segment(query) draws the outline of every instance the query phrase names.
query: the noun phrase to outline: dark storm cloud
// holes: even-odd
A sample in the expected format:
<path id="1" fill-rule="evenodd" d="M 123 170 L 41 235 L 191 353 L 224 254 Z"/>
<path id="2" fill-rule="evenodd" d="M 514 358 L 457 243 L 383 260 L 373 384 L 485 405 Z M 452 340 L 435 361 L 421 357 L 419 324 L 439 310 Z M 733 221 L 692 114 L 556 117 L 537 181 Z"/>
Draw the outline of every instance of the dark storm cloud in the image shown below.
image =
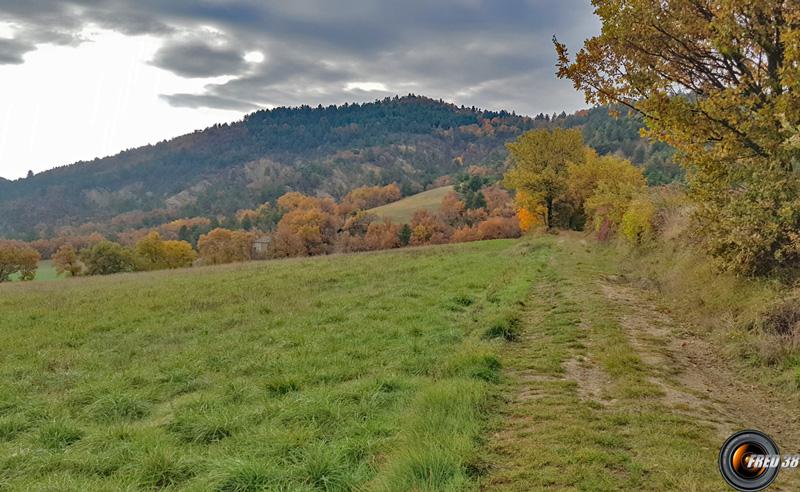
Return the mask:
<path id="1" fill-rule="evenodd" d="M 188 43 L 168 44 L 159 50 L 152 62 L 153 65 L 166 69 L 185 77 L 209 77 L 232 74 L 237 74 L 243 71 L 247 65 L 243 57 L 243 52 L 233 48 L 211 46 L 201 42 L 190 42 Z"/>
<path id="2" fill-rule="evenodd" d="M 0 64 L 18 64 L 23 63 L 23 54 L 34 49 L 33 45 L 24 41 L 12 39 L 0 39 Z"/>
<path id="3" fill-rule="evenodd" d="M 554 80 L 554 52 L 551 41 L 553 33 L 573 47 L 599 29 L 588 0 L 323 0 L 169 0 L 30 0 L 23 2 L 0 1 L 0 16 L 18 25 L 17 38 L 0 45 L 0 63 L 19 63 L 23 53 L 38 43 L 74 44 L 83 26 L 94 24 L 128 34 L 151 34 L 164 38 L 164 44 L 151 63 L 185 77 L 232 76 L 227 83 L 206 85 L 204 93 L 163 95 L 170 104 L 183 107 L 210 107 L 245 110 L 264 105 L 323 104 L 353 100 L 370 100 L 388 94 L 413 92 L 469 105 L 514 109 L 521 112 L 553 111 L 581 106 L 581 97 L 572 90 L 568 82 Z M 243 53 L 259 50 L 266 57 L 262 63 L 245 63 Z"/>
<path id="4" fill-rule="evenodd" d="M 177 94 L 162 95 L 161 97 L 175 107 L 185 107 L 190 108 L 205 107 L 234 110 L 239 111 L 250 111 L 258 108 L 258 106 L 252 103 L 208 94 L 191 94 L 179 93 Z"/>

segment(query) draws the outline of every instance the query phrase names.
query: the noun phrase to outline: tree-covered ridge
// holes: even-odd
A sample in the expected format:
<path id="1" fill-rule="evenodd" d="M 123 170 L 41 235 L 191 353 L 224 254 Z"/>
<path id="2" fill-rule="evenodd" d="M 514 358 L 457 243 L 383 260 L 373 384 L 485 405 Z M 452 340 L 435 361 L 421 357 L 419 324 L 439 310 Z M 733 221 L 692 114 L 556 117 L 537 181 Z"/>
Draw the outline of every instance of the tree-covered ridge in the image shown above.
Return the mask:
<path id="1" fill-rule="evenodd" d="M 617 152 L 646 168 L 648 176 L 660 167 L 650 164 L 660 151 L 638 139 L 638 122 L 612 118 L 602 107 L 576 114 L 531 118 L 504 111 L 495 112 L 459 106 L 419 96 L 410 95 L 361 104 L 321 107 L 284 107 L 252 113 L 239 122 L 218 125 L 167 141 L 128 150 L 110 157 L 59 167 L 22 180 L 0 183 L 0 237 L 32 239 L 64 233 L 63 228 L 83 227 L 80 232 L 115 231 L 157 225 L 176 218 L 191 216 L 230 216 L 240 209 L 254 208 L 289 191 L 342 197 L 354 187 L 397 183 L 406 195 L 421 191 L 443 176 L 453 176 L 476 164 L 502 170 L 507 154 L 504 144 L 530 129 L 545 126 L 584 126 L 584 139 L 601 153 Z M 674 176 L 668 173 L 654 172 L 654 182 L 662 182 Z"/>
<path id="2" fill-rule="evenodd" d="M 610 108 L 615 114 L 611 114 L 609 107 L 600 106 L 587 110 L 582 110 L 566 117 L 564 126 L 568 128 L 581 127 L 585 143 L 601 155 L 612 154 L 619 154 L 643 169 L 650 185 L 665 184 L 683 179 L 683 169 L 673 160 L 674 149 L 662 142 L 653 142 L 641 137 L 641 130 L 646 126 L 640 114 L 630 112 L 627 108 L 617 106 Z"/>

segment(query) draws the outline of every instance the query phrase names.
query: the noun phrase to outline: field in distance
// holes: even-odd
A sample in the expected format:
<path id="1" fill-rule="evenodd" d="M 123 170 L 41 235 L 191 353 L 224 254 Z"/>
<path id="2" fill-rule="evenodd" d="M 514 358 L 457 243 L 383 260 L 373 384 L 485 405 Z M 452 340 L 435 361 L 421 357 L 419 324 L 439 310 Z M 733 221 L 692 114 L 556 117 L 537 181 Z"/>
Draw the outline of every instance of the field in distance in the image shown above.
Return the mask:
<path id="1" fill-rule="evenodd" d="M 504 341 L 486 335 L 500 335 L 527 293 L 537 267 L 545 261 L 545 248 L 531 250 L 525 241 L 503 240 L 397 251 L 252 263 L 236 265 L 0 286 L 0 311 L 3 315 L 0 397 L 0 483 L 9 489 L 104 490 L 169 488 L 177 490 L 460 490 L 476 486 L 472 463 L 480 453 L 479 438 L 485 428 L 487 403 L 501 374 L 497 354 Z"/>
<path id="2" fill-rule="evenodd" d="M 58 279 L 63 278 L 58 275 L 53 264 L 51 260 L 43 260 L 39 262 L 34 281 L 50 280 L 54 280 Z M 12 275 L 11 278 L 12 281 L 18 281 L 18 275 Z"/>
<path id="3" fill-rule="evenodd" d="M 368 212 L 390 219 L 394 222 L 399 224 L 410 223 L 413 215 L 418 210 L 425 209 L 432 212 L 438 211 L 441 206 L 442 200 L 446 194 L 454 190 L 453 186 L 444 186 L 413 195 L 392 203 L 368 210 Z"/>

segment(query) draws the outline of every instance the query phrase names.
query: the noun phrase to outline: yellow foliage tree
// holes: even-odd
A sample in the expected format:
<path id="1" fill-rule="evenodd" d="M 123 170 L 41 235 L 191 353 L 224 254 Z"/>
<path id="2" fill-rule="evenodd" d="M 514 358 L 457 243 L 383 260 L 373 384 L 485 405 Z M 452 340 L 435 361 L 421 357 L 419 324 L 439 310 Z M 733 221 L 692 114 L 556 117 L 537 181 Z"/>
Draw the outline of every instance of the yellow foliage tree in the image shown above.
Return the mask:
<path id="1" fill-rule="evenodd" d="M 625 159 L 613 156 L 604 156 L 591 159 L 589 164 L 583 167 L 592 169 L 591 173 L 595 175 L 594 186 L 584 204 L 584 208 L 596 231 L 612 231 L 618 228 L 623 216 L 634 196 L 644 193 L 647 189 L 647 183 L 642 171 Z"/>
<path id="2" fill-rule="evenodd" d="M 544 219 L 546 212 L 544 205 L 524 191 L 520 190 L 515 195 L 514 200 L 516 207 L 516 214 L 520 227 L 523 232 L 529 231 L 536 227 L 545 223 Z"/>
<path id="3" fill-rule="evenodd" d="M 603 25 L 600 34 L 587 40 L 572 60 L 564 44 L 555 41 L 558 58 L 558 76 L 572 80 L 576 88 L 584 91 L 588 102 L 622 104 L 642 114 L 647 124 L 646 135 L 670 143 L 689 171 L 690 195 L 696 203 L 696 218 L 707 250 L 721 260 L 722 267 L 748 274 L 767 274 L 778 269 L 793 268 L 800 262 L 800 244 L 796 238 L 800 225 L 800 69 L 800 2 L 785 0 L 670 0 L 592 0 Z"/>
<path id="4" fill-rule="evenodd" d="M 505 184 L 518 192 L 524 192 L 528 197 L 544 206 L 544 226 L 549 228 L 554 226 L 554 206 L 559 198 L 563 197 L 567 187 L 568 165 L 582 163 L 585 159 L 585 152 L 581 132 L 577 129 L 568 130 L 556 128 L 552 130 L 543 129 L 530 131 L 523 134 L 508 145 L 512 166 L 505 176 Z"/>
<path id="5" fill-rule="evenodd" d="M 135 252 L 137 257 L 143 268 L 151 270 L 182 268 L 191 266 L 197 257 L 197 255 L 188 242 L 184 241 L 173 240 L 163 241 L 157 231 L 151 231 L 145 237 L 138 241 L 135 247 Z"/>
<path id="6" fill-rule="evenodd" d="M 647 195 L 640 195 L 633 198 L 630 202 L 621 220 L 620 230 L 629 243 L 633 245 L 638 245 L 646 242 L 652 238 L 654 229 L 653 223 L 656 213 L 656 208 L 651 198 Z"/>

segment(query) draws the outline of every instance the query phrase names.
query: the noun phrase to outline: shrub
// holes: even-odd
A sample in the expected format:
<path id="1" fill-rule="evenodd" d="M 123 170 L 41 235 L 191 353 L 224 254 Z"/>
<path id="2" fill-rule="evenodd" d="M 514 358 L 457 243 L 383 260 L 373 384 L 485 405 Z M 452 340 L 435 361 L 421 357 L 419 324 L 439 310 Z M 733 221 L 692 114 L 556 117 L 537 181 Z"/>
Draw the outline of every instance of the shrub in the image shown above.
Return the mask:
<path id="1" fill-rule="evenodd" d="M 654 229 L 653 224 L 656 212 L 655 206 L 649 196 L 645 195 L 640 195 L 631 201 L 621 220 L 620 229 L 622 234 L 630 244 L 638 245 L 652 239 Z"/>
<path id="2" fill-rule="evenodd" d="M 458 229 L 454 232 L 452 236 L 451 241 L 456 243 L 463 242 L 468 242 L 481 240 L 481 234 L 477 227 L 469 227 L 465 226 Z"/>
<path id="3" fill-rule="evenodd" d="M 501 217 L 491 217 L 477 225 L 477 229 L 482 240 L 490 239 L 513 238 L 519 237 L 521 233 L 518 219 L 515 217 Z"/>
<path id="4" fill-rule="evenodd" d="M 133 252 L 129 249 L 119 244 L 104 240 L 91 247 L 80 252 L 80 260 L 86 265 L 86 272 L 90 275 L 104 275 L 125 272 L 132 272 L 137 270 L 137 263 Z"/>

